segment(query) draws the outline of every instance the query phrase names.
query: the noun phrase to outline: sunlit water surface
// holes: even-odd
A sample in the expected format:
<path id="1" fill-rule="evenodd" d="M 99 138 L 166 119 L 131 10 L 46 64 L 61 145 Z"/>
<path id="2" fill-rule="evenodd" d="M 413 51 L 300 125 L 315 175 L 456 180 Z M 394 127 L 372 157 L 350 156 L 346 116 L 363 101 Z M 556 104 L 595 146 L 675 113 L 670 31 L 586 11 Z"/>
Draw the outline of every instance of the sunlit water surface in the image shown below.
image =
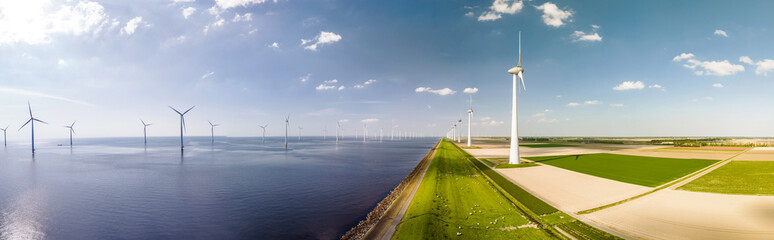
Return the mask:
<path id="1" fill-rule="evenodd" d="M 324 141 L 321 137 L 291 138 L 289 149 L 283 147 L 284 138 L 267 138 L 263 145 L 259 138 L 217 138 L 213 145 L 208 137 L 186 137 L 186 150 L 182 155 L 179 149 L 179 138 L 148 138 L 148 147 L 143 147 L 142 138 L 75 139 L 75 146 L 71 149 L 65 140 L 39 140 L 34 158 L 30 153 L 29 143 L 10 143 L 4 150 L 0 145 L 0 238 L 5 239 L 336 239 L 359 221 L 409 173 L 438 139 L 430 138 L 401 141 L 356 140 L 349 138 L 336 145 L 331 137 Z"/>

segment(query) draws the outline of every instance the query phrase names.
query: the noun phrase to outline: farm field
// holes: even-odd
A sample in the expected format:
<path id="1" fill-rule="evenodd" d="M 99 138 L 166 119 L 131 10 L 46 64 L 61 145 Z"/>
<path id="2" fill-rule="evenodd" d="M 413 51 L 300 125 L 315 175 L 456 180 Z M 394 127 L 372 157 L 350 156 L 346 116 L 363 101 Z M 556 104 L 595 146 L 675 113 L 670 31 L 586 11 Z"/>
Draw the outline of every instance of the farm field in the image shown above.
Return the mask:
<path id="1" fill-rule="evenodd" d="M 575 155 L 539 157 L 524 157 L 527 159 L 549 165 L 608 179 L 650 187 L 655 187 L 673 180 L 703 168 L 717 162 L 717 160 L 695 159 L 683 159 L 651 157 L 599 153 L 597 154 Z"/>
<path id="2" fill-rule="evenodd" d="M 561 147 L 576 147 L 576 145 L 559 144 L 547 143 L 537 143 L 535 144 L 522 144 L 518 145 L 521 147 L 538 148 L 542 148 Z"/>
<path id="3" fill-rule="evenodd" d="M 679 188 L 681 190 L 730 194 L 757 195 L 774 195 L 774 161 L 732 161 Z"/>

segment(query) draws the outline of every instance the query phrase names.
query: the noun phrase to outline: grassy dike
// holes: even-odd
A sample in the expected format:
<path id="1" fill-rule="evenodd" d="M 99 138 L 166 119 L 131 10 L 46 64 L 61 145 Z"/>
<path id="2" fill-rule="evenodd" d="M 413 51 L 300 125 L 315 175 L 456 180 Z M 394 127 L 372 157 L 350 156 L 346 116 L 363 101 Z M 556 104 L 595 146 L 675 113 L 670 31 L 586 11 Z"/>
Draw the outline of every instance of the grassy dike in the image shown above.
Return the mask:
<path id="1" fill-rule="evenodd" d="M 399 239 L 570 239 L 565 234 L 571 235 L 577 239 L 617 239 L 613 236 L 580 222 L 561 212 L 525 191 L 503 177 L 447 140 L 443 140 L 439 146 L 422 182 L 413 199 L 404 218 L 392 238 Z"/>

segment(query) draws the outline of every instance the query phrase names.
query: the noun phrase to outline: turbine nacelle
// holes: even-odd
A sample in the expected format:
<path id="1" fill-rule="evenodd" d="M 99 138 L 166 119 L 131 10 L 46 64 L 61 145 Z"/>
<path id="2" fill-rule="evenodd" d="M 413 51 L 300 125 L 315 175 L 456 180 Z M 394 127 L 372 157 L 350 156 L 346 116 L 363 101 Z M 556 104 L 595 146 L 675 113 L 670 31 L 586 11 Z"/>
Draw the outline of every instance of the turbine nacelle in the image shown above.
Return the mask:
<path id="1" fill-rule="evenodd" d="M 473 111 L 474 110 L 470 109 L 466 111 L 469 113 L 473 113 Z"/>
<path id="2" fill-rule="evenodd" d="M 523 73 L 524 71 L 522 67 L 521 66 L 517 66 L 515 67 L 514 67 L 508 70 L 508 73 L 515 75 L 518 75 L 519 73 Z"/>

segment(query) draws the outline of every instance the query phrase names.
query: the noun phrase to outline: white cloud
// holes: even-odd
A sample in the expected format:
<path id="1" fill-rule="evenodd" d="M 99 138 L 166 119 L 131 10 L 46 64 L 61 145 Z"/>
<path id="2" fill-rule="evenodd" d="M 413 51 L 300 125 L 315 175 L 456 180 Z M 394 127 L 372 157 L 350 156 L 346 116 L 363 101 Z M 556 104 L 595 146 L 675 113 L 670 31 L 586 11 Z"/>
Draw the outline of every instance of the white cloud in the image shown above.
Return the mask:
<path id="1" fill-rule="evenodd" d="M 342 119 L 338 121 L 341 123 L 347 123 L 350 121 L 347 119 Z"/>
<path id="2" fill-rule="evenodd" d="M 443 96 L 446 95 L 452 95 L 456 93 L 457 92 L 448 88 L 438 89 L 433 89 L 426 87 L 419 87 L 415 89 L 415 92 L 419 93 L 423 92 L 427 92 L 432 93 Z"/>
<path id="3" fill-rule="evenodd" d="M 480 118 L 479 119 L 479 120 L 484 121 L 488 121 L 492 120 L 491 117 L 482 117 Z"/>
<path id="4" fill-rule="evenodd" d="M 196 0 L 173 0 L 173 2 L 178 3 L 180 3 L 185 2 L 185 3 L 189 2 L 193 2 Z"/>
<path id="5" fill-rule="evenodd" d="M 708 96 L 704 97 L 703 99 L 711 101 L 711 100 L 715 100 L 713 99 L 715 98 Z"/>
<path id="6" fill-rule="evenodd" d="M 306 82 L 310 79 L 311 75 L 312 74 L 308 74 L 306 75 L 301 77 L 300 80 L 302 82 Z"/>
<path id="7" fill-rule="evenodd" d="M 625 90 L 629 90 L 638 89 L 636 90 L 642 89 L 645 87 L 644 83 L 640 81 L 635 81 L 637 82 L 631 81 L 626 81 L 622 83 L 614 87 L 613 86 L 613 90 L 621 91 Z"/>
<path id="8" fill-rule="evenodd" d="M 542 19 L 545 24 L 549 26 L 555 27 L 559 27 L 571 21 L 569 18 L 573 15 L 572 11 L 568 10 L 563 10 L 559 9 L 556 5 L 550 2 L 547 2 L 539 6 L 535 6 L 536 9 L 543 11 Z"/>
<path id="9" fill-rule="evenodd" d="M 338 89 L 340 91 L 344 90 L 345 88 L 345 86 L 341 85 L 343 86 L 339 86 Z"/>
<path id="10" fill-rule="evenodd" d="M 361 89 L 365 87 L 364 86 L 359 84 L 354 85 L 354 89 L 355 88 Z"/>
<path id="11" fill-rule="evenodd" d="M 95 107 L 96 105 L 89 103 L 68 98 L 50 95 L 38 92 L 28 91 L 19 89 L 0 87 L 0 92 L 10 94 L 26 96 L 33 97 L 38 97 L 52 99 L 62 101 L 79 104 L 87 106 Z"/>
<path id="12" fill-rule="evenodd" d="M 81 1 L 71 6 L 69 1 L 63 5 L 55 6 L 49 1 L 0 1 L 0 34 L 0 44 L 12 44 L 22 42 L 31 45 L 51 43 L 53 34 L 70 34 L 76 36 L 89 33 L 98 34 L 102 28 L 110 23 L 103 6 L 96 2 L 86 1 Z M 56 9 L 52 12 L 47 11 Z"/>
<path id="13" fill-rule="evenodd" d="M 252 19 L 252 14 L 250 13 L 246 13 L 243 15 L 239 15 L 241 14 L 236 13 L 235 17 L 233 18 L 232 22 L 249 21 L 253 20 Z"/>
<path id="14" fill-rule="evenodd" d="M 121 34 L 132 35 L 136 30 L 139 25 L 142 21 L 142 17 L 140 16 L 136 16 L 138 17 L 133 18 L 126 23 L 125 27 L 121 29 Z"/>
<path id="15" fill-rule="evenodd" d="M 595 105 L 602 104 L 602 102 L 598 100 L 588 100 L 583 103 L 586 105 Z"/>
<path id="16" fill-rule="evenodd" d="M 239 7 L 246 7 L 253 4 L 260 4 L 266 2 L 266 0 L 215 0 L 216 6 L 222 10 L 226 10 L 230 8 Z"/>
<path id="17" fill-rule="evenodd" d="M 610 106 L 615 107 L 622 107 L 625 105 L 618 103 L 616 104 L 610 104 Z"/>
<path id="18" fill-rule="evenodd" d="M 374 83 L 378 81 L 374 79 L 371 79 L 367 80 L 365 83 L 364 81 L 364 85 L 369 85 Z"/>
<path id="19" fill-rule="evenodd" d="M 338 83 L 338 80 L 337 79 L 333 79 L 331 80 L 327 80 L 323 82 L 327 84 L 334 83 Z"/>
<path id="20" fill-rule="evenodd" d="M 277 42 L 273 42 L 273 43 L 269 45 L 270 48 L 279 49 L 280 47 L 278 43 Z"/>
<path id="21" fill-rule="evenodd" d="M 192 7 L 188 7 L 182 10 L 182 14 L 186 20 L 187 19 L 191 16 L 191 15 L 195 13 L 196 9 L 197 8 Z"/>
<path id="22" fill-rule="evenodd" d="M 314 89 L 319 90 L 328 90 L 336 88 L 337 87 L 329 85 L 321 84 L 319 85 Z"/>
<path id="23" fill-rule="evenodd" d="M 582 105 L 576 102 L 571 102 L 569 103 L 565 106 L 574 107 Z"/>
<path id="24" fill-rule="evenodd" d="M 428 109 L 432 109 L 432 106 L 431 105 L 427 105 L 426 108 Z"/>
<path id="25" fill-rule="evenodd" d="M 221 18 L 214 22 L 206 26 L 205 27 L 203 31 L 205 34 L 209 32 L 209 30 L 215 27 L 220 27 L 224 25 L 225 24 L 225 20 Z"/>
<path id="26" fill-rule="evenodd" d="M 465 93 L 476 93 L 478 92 L 478 88 L 466 88 L 462 91 Z"/>
<path id="27" fill-rule="evenodd" d="M 719 83 L 716 83 L 712 84 L 712 87 L 719 88 L 723 88 L 724 86 L 723 84 Z"/>
<path id="28" fill-rule="evenodd" d="M 686 62 L 682 67 L 688 68 L 694 70 L 694 74 L 699 75 L 708 75 L 723 76 L 732 75 L 738 72 L 744 71 L 744 66 L 736 64 L 731 64 L 728 60 L 718 61 L 701 61 L 697 60 L 693 54 L 689 53 L 683 53 L 673 58 L 673 61 L 679 62 L 685 60 Z M 697 67 L 702 69 L 704 70 L 697 70 Z"/>
<path id="29" fill-rule="evenodd" d="M 562 95 L 557 95 L 556 98 L 562 98 Z"/>
<path id="30" fill-rule="evenodd" d="M 590 42 L 601 42 L 602 38 L 598 33 L 594 32 L 590 33 L 586 33 L 582 31 L 574 31 L 571 35 L 572 39 L 573 37 L 573 42 L 583 41 Z"/>
<path id="31" fill-rule="evenodd" d="M 502 17 L 502 14 L 509 14 L 513 15 L 519 12 L 523 9 L 524 5 L 523 1 L 519 0 L 520 1 L 512 0 L 495 0 L 489 8 L 491 10 L 483 12 L 478 18 L 478 21 L 491 21 L 499 19 Z"/>
<path id="32" fill-rule="evenodd" d="M 654 84 L 649 86 L 647 87 L 649 88 L 664 89 L 661 85 L 657 84 Z"/>
<path id="33" fill-rule="evenodd" d="M 201 78 L 201 79 L 205 79 L 215 74 L 215 73 L 211 71 L 212 72 L 205 73 Z"/>
<path id="34" fill-rule="evenodd" d="M 755 71 L 756 75 L 760 75 L 767 76 L 768 72 L 774 70 L 774 60 L 770 59 L 765 59 L 761 61 L 755 62 L 750 58 L 747 56 L 742 56 L 738 61 L 752 65 L 756 67 Z"/>
<path id="35" fill-rule="evenodd" d="M 482 122 L 482 125 L 488 125 L 492 126 L 499 125 L 503 125 L 504 123 L 504 121 L 500 121 L 490 120 L 491 121 L 486 121 Z"/>
<path id="36" fill-rule="evenodd" d="M 549 109 L 545 109 L 544 112 L 547 113 L 553 112 L 553 110 Z"/>
<path id="37" fill-rule="evenodd" d="M 376 118 L 367 118 L 369 119 L 365 119 L 361 120 L 361 123 L 372 123 L 377 122 L 380 120 Z"/>
<path id="38" fill-rule="evenodd" d="M 473 17 L 474 15 L 474 13 L 472 12 L 468 12 L 464 14 L 464 16 L 469 17 Z"/>
<path id="39" fill-rule="evenodd" d="M 68 66 L 68 64 L 65 60 L 61 59 L 58 59 L 57 65 L 61 68 Z"/>
<path id="40" fill-rule="evenodd" d="M 542 117 L 546 116 L 545 115 L 545 113 L 543 112 L 539 112 L 541 113 L 536 113 L 532 115 L 533 118 Z"/>
<path id="41" fill-rule="evenodd" d="M 302 46 L 304 46 L 304 49 L 315 51 L 317 50 L 318 46 L 326 44 L 331 44 L 339 41 L 343 38 L 342 37 L 336 33 L 330 32 L 321 31 L 320 33 L 311 40 L 302 39 Z M 308 44 L 311 43 L 313 44 Z"/>
<path id="42" fill-rule="evenodd" d="M 728 36 L 726 32 L 722 30 L 717 29 L 714 31 L 714 35 L 722 36 L 727 38 Z"/>

